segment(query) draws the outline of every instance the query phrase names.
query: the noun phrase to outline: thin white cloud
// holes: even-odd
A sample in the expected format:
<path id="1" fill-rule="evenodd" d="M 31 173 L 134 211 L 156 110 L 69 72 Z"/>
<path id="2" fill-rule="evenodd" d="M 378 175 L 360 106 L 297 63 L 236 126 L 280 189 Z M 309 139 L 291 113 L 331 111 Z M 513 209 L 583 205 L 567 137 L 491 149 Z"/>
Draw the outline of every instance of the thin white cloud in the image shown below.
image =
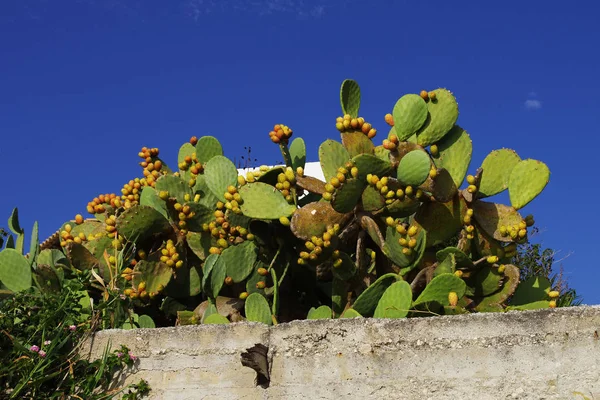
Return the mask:
<path id="1" fill-rule="evenodd" d="M 542 108 L 542 104 L 541 101 L 534 99 L 529 99 L 525 101 L 524 105 L 527 110 L 538 110 Z"/>

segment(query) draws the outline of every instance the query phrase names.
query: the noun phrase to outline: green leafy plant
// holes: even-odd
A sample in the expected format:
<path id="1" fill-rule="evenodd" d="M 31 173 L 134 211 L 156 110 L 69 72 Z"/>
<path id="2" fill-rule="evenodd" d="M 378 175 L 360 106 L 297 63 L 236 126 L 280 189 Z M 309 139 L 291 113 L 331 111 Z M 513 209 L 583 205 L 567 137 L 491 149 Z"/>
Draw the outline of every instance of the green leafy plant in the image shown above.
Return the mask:
<path id="1" fill-rule="evenodd" d="M 175 169 L 169 168 L 159 156 L 159 149 L 143 147 L 139 153 L 143 175 L 126 183 L 119 194 L 101 194 L 86 205 L 92 218 L 75 217 L 40 245 L 40 250 L 62 253 L 74 273 L 90 273 L 89 292 L 92 298 L 129 300 L 118 313 L 110 311 L 107 326 L 126 327 L 235 322 L 246 319 L 270 324 L 301 318 L 384 317 L 393 318 L 508 310 L 510 298 L 521 299 L 511 309 L 555 308 L 559 292 L 544 284 L 519 284 L 522 278 L 516 260 L 517 246 L 527 242 L 534 219 L 518 212 L 540 194 L 549 181 L 550 171 L 542 161 L 521 158 L 514 150 L 500 149 L 491 152 L 474 172 L 468 175 L 473 149 L 470 135 L 458 123 L 459 108 L 455 96 L 445 88 L 402 95 L 384 117 L 388 132 L 380 145 L 374 141 L 379 131 L 359 114 L 363 93 L 355 80 L 343 81 L 340 91 L 342 114 L 334 121 L 340 140 L 326 139 L 317 151 L 326 182 L 304 174 L 307 144 L 286 125 L 277 123 L 269 133 L 270 140 L 278 146 L 285 165 L 270 167 L 262 166 L 240 176 L 235 164 L 223 155 L 222 147 L 215 137 L 192 138 L 180 148 Z M 508 190 L 511 205 L 491 203 L 489 197 Z M 124 326 L 121 315 L 129 315 Z"/>

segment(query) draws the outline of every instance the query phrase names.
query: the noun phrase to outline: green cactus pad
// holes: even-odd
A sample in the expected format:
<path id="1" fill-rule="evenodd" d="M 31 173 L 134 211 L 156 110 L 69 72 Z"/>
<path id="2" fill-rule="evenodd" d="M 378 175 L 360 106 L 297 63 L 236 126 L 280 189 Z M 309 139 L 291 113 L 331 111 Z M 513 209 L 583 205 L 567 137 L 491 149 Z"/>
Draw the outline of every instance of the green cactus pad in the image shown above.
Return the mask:
<path id="1" fill-rule="evenodd" d="M 341 318 L 362 318 L 362 315 L 355 310 L 351 308 L 347 309 L 347 311 L 346 309 L 340 317 Z"/>
<path id="2" fill-rule="evenodd" d="M 170 198 L 175 198 L 179 203 L 183 204 L 185 201 L 185 195 L 192 196 L 192 190 L 189 185 L 189 183 L 185 181 L 180 177 L 172 175 L 163 175 L 156 180 L 155 188 L 157 192 L 168 191 Z"/>
<path id="3" fill-rule="evenodd" d="M 504 278 L 504 274 L 499 274 L 498 269 L 488 266 L 483 266 L 477 273 L 474 284 L 475 290 L 475 296 L 479 297 L 483 297 L 488 296 L 494 293 L 499 290 L 502 286 L 501 284 Z"/>
<path id="4" fill-rule="evenodd" d="M 205 324 L 229 324 L 230 322 L 226 317 L 219 314 L 220 313 L 216 313 L 208 316 L 204 319 L 202 323 Z"/>
<path id="5" fill-rule="evenodd" d="M 212 240 L 211 236 L 209 232 L 188 232 L 186 236 L 186 241 L 189 247 L 196 256 L 202 261 L 206 259 L 209 255 L 209 250 L 212 245 Z"/>
<path id="6" fill-rule="evenodd" d="M 414 255 L 406 256 L 402 251 L 403 247 L 399 244 L 399 240 L 402 236 L 397 232 L 395 228 L 388 226 L 386 230 L 385 243 L 383 250 L 384 254 L 396 265 L 401 268 L 405 268 L 409 266 L 414 259 Z"/>
<path id="7" fill-rule="evenodd" d="M 374 211 L 382 209 L 385 205 L 385 198 L 381 194 L 375 187 L 371 186 L 367 186 L 362 193 L 361 199 L 362 207 L 365 211 Z"/>
<path id="8" fill-rule="evenodd" d="M 481 201 L 472 202 L 473 216 L 479 226 L 489 235 L 498 241 L 509 242 L 513 241 L 510 236 L 502 236 L 500 232 L 500 227 L 504 226 L 507 228 L 513 226 L 518 226 L 523 219 L 516 209 L 512 207 L 500 204 L 492 203 Z"/>
<path id="9" fill-rule="evenodd" d="M 359 220 L 361 228 L 366 231 L 371 238 L 379 248 L 384 249 L 385 245 L 385 239 L 382 234 L 376 222 L 368 215 L 362 215 Z"/>
<path id="10" fill-rule="evenodd" d="M 414 220 L 417 224 L 427 231 L 427 247 L 435 246 L 453 237 L 462 227 L 462 217 L 466 211 L 466 206 L 461 198 L 456 195 L 452 201 L 445 203 L 431 202 L 423 204 L 419 209 L 415 215 Z"/>
<path id="11" fill-rule="evenodd" d="M 193 202 L 185 202 L 182 206 L 188 206 L 194 215 L 186 220 L 186 230 L 198 232 L 202 231 L 202 225 L 210 223 L 214 218 L 214 209 L 209 208 L 202 204 L 191 201 Z"/>
<path id="12" fill-rule="evenodd" d="M 360 88 L 357 82 L 351 79 L 347 79 L 342 82 L 340 90 L 340 102 L 343 114 L 348 114 L 355 119 L 358 115 L 360 106 L 361 96 Z"/>
<path id="13" fill-rule="evenodd" d="M 342 224 L 351 218 L 351 214 L 341 214 L 334 210 L 329 202 L 314 202 L 306 205 L 295 212 L 291 220 L 290 228 L 295 236 L 304 240 L 311 240 L 312 236 L 316 236 L 320 237 L 329 227 L 337 224 L 344 225 Z"/>
<path id="14" fill-rule="evenodd" d="M 425 182 L 429 175 L 431 167 L 431 162 L 427 152 L 420 150 L 414 150 L 407 154 L 400 160 L 397 171 L 397 177 L 400 182 L 405 185 L 418 186 Z"/>
<path id="15" fill-rule="evenodd" d="M 335 190 L 331 203 L 332 208 L 339 213 L 350 213 L 357 205 L 359 203 L 364 189 L 367 184 L 365 180 L 361 180 L 353 178 L 345 181 L 342 186 Z"/>
<path id="16" fill-rule="evenodd" d="M 415 200 L 408 197 L 406 197 L 402 200 L 396 199 L 390 204 L 386 206 L 387 212 L 391 215 L 398 218 L 407 217 L 415 213 L 418 209 L 421 203 Z M 389 188 L 393 190 L 391 186 Z"/>
<path id="17" fill-rule="evenodd" d="M 292 163 L 292 167 L 295 173 L 298 167 L 304 168 L 306 160 L 306 146 L 304 140 L 299 137 L 293 140 L 289 147 L 289 152 L 291 157 Z"/>
<path id="18" fill-rule="evenodd" d="M 551 283 L 546 277 L 530 277 L 519 284 L 510 301 L 510 306 L 522 306 L 531 303 L 548 299 L 548 294 L 551 289 Z"/>
<path id="19" fill-rule="evenodd" d="M 226 266 L 218 254 L 212 254 L 206 258 L 203 269 L 202 288 L 203 292 L 206 293 L 209 298 L 216 299 L 224 283 L 227 273 Z"/>
<path id="20" fill-rule="evenodd" d="M 73 242 L 67 243 L 65 250 L 66 254 L 71 265 L 75 268 L 79 270 L 89 270 L 100 265 L 100 262 L 84 245 Z"/>
<path id="21" fill-rule="evenodd" d="M 227 190 L 228 186 L 237 186 L 237 182 L 238 174 L 237 169 L 233 163 L 229 159 L 224 156 L 216 155 L 207 162 L 205 166 L 204 173 L 206 184 L 215 197 L 224 202 L 226 201 L 224 194 Z"/>
<path id="22" fill-rule="evenodd" d="M 434 271 L 433 276 L 435 277 L 442 274 L 450 273 L 454 273 L 456 269 L 456 258 L 454 254 L 450 253 L 451 254 L 448 254 L 446 258 L 440 262 L 438 264 Z"/>
<path id="23" fill-rule="evenodd" d="M 504 302 L 514 293 L 519 284 L 520 271 L 516 266 L 508 264 L 505 267 L 504 273 L 505 279 L 502 287 L 500 291 L 498 291 L 491 295 L 483 298 L 475 308 L 477 312 L 487 311 L 493 308 L 501 307 Z"/>
<path id="24" fill-rule="evenodd" d="M 64 253 L 57 249 L 45 249 L 40 252 L 37 258 L 38 264 L 45 264 L 57 269 L 67 269 L 70 263 Z"/>
<path id="25" fill-rule="evenodd" d="M 343 280 L 338 279 L 334 277 L 331 283 L 331 293 L 332 309 L 334 313 L 334 316 L 338 316 L 343 313 L 347 301 L 348 287 L 348 282 Z"/>
<path id="26" fill-rule="evenodd" d="M 145 186 L 142 190 L 140 197 L 139 204 L 143 206 L 147 206 L 151 207 L 157 211 L 166 219 L 170 218 L 169 217 L 166 204 L 158 195 L 158 192 L 154 188 L 149 186 Z"/>
<path id="27" fill-rule="evenodd" d="M 438 155 L 434 158 L 434 162 L 437 167 L 447 170 L 457 188 L 460 188 L 468 170 L 472 156 L 473 147 L 470 137 L 466 131 L 456 124 L 437 144 L 438 150 Z"/>
<path id="28" fill-rule="evenodd" d="M 145 282 L 146 286 L 145 290 L 149 293 L 156 292 L 160 292 L 161 286 L 164 290 L 171 281 L 173 274 L 171 268 L 161 262 L 152 262 L 144 260 L 139 260 L 135 266 L 132 281 L 134 288 L 138 287 L 139 283 Z"/>
<path id="29" fill-rule="evenodd" d="M 412 291 L 409 283 L 405 281 L 398 281 L 389 286 L 383 294 L 378 303 L 374 313 L 374 318 L 404 318 L 408 315 L 412 302 Z"/>
<path id="30" fill-rule="evenodd" d="M 184 143 L 180 148 L 178 155 L 178 165 L 184 161 L 187 156 L 191 157 L 196 152 L 196 148 L 190 143 Z M 188 168 L 187 170 L 180 170 L 179 173 L 182 178 L 187 181 L 191 178 L 191 174 Z"/>
<path id="31" fill-rule="evenodd" d="M 65 230 L 66 225 L 70 225 L 72 229 L 70 234 L 74 237 L 82 233 L 88 238 L 95 237 L 99 234 L 105 235 L 106 233 L 105 226 L 103 222 L 97 220 L 93 220 L 86 220 L 81 224 L 77 225 L 74 221 L 69 221 L 63 224 L 60 229 L 61 232 Z"/>
<path id="32" fill-rule="evenodd" d="M 511 173 L 514 168 L 521 160 L 517 153 L 513 150 L 509 149 L 495 150 L 489 153 L 484 160 L 481 167 L 482 173 L 478 188 L 478 197 L 482 198 L 492 196 L 501 192 L 507 189 Z"/>
<path id="33" fill-rule="evenodd" d="M 372 174 L 380 177 L 385 176 L 391 173 L 393 168 L 391 163 L 388 161 L 384 161 L 376 156 L 371 154 L 361 154 L 354 157 L 352 160 L 358 170 L 358 174 L 357 179 L 365 181 L 368 174 Z"/>
<path id="34" fill-rule="evenodd" d="M 14 208 L 8 220 L 8 226 L 12 233 L 16 234 L 14 235 L 19 235 L 24 233 L 24 229 L 20 226 L 18 212 L 18 208 Z"/>
<path id="35" fill-rule="evenodd" d="M 448 296 L 450 292 L 456 292 L 459 299 L 465 295 L 466 289 L 466 284 L 462 279 L 451 273 L 439 275 L 432 279 L 415 301 L 413 305 L 414 309 L 435 311 L 444 306 L 450 306 Z"/>
<path id="36" fill-rule="evenodd" d="M 15 249 L 6 248 L 0 252 L 0 282 L 8 289 L 14 292 L 18 292 L 31 288 L 32 276 L 31 268 L 27 259 Z"/>
<path id="37" fill-rule="evenodd" d="M 138 323 L 140 328 L 146 328 L 144 329 L 154 328 L 156 327 L 154 322 L 152 318 L 150 316 L 146 315 L 140 315 L 138 319 Z"/>
<path id="38" fill-rule="evenodd" d="M 273 324 L 271 311 L 268 303 L 264 296 L 258 293 L 252 293 L 246 298 L 245 307 L 245 312 L 247 320 L 253 322 L 260 322 L 269 325 Z"/>
<path id="39" fill-rule="evenodd" d="M 257 182 L 246 184 L 238 190 L 244 202 L 239 206 L 246 217 L 258 219 L 278 219 L 281 217 L 288 217 L 293 214 L 296 208 L 293 204 L 291 205 L 287 202 L 281 192 L 272 186 L 264 183 Z"/>
<path id="40" fill-rule="evenodd" d="M 459 112 L 457 103 L 455 98 L 451 92 L 445 89 L 438 89 L 433 91 L 436 95 L 436 99 L 427 102 L 428 113 L 426 121 L 417 133 L 417 143 L 422 146 L 427 146 L 437 142 L 447 134 L 457 121 Z"/>
<path id="41" fill-rule="evenodd" d="M 405 141 L 414 134 L 421 128 L 427 119 L 428 113 L 428 107 L 426 102 L 419 95 L 413 94 L 406 94 L 397 101 L 393 109 L 394 130 L 400 141 Z"/>
<path id="42" fill-rule="evenodd" d="M 351 307 L 361 315 L 367 317 L 371 317 L 376 309 L 379 301 L 387 289 L 394 283 L 401 279 L 399 275 L 393 273 L 389 273 L 381 276 L 361 293 Z"/>
<path id="43" fill-rule="evenodd" d="M 219 200 L 212 192 L 208 187 L 206 183 L 206 179 L 205 175 L 198 175 L 196 178 L 196 183 L 193 189 L 194 195 L 198 194 L 200 195 L 200 199 L 198 203 L 203 205 L 209 208 L 214 209 L 216 204 Z"/>
<path id="44" fill-rule="evenodd" d="M 472 242 L 473 257 L 485 257 L 493 255 L 500 257 L 500 262 L 503 262 L 504 252 L 500 242 L 496 240 L 491 236 L 486 233 L 476 222 L 474 222 L 475 232 L 474 239 L 470 241 Z"/>
<path id="45" fill-rule="evenodd" d="M 390 161 L 390 151 L 386 149 L 381 145 L 375 147 L 374 151 L 374 155 L 383 161 L 388 162 Z"/>
<path id="46" fill-rule="evenodd" d="M 116 220 L 117 231 L 126 239 L 132 241 L 141 240 L 148 237 L 165 231 L 170 228 L 169 223 L 160 212 L 149 206 L 144 206 L 138 205 L 125 210 Z"/>
<path id="47" fill-rule="evenodd" d="M 342 261 L 341 265 L 337 267 L 332 266 L 332 270 L 333 276 L 337 279 L 341 280 L 346 281 L 352 278 L 356 274 L 357 270 L 356 264 L 354 262 L 346 252 L 340 252 L 339 256 Z"/>
<path id="48" fill-rule="evenodd" d="M 296 176 L 296 180 L 297 186 L 301 189 L 306 190 L 311 193 L 322 195 L 325 191 L 325 183 L 319 179 L 313 177 L 307 176 Z"/>
<path id="49" fill-rule="evenodd" d="M 512 170 L 509 181 L 508 188 L 511 204 L 516 209 L 521 209 L 541 193 L 549 181 L 550 171 L 546 164 L 540 161 L 528 159 L 519 162 Z"/>
<path id="50" fill-rule="evenodd" d="M 331 319 L 333 314 L 332 310 L 329 306 L 323 305 L 315 309 L 314 307 L 310 309 L 307 315 L 306 319 L 310 320 L 323 319 Z"/>
<path id="51" fill-rule="evenodd" d="M 341 137 L 342 143 L 349 153 L 350 157 L 354 157 L 361 154 L 374 154 L 374 149 L 375 147 L 372 141 L 364 134 L 360 131 L 348 131 L 341 133 Z"/>
<path id="52" fill-rule="evenodd" d="M 541 300 L 536 302 L 528 303 L 526 304 L 513 306 L 513 305 L 507 307 L 506 310 L 507 311 L 515 310 L 518 311 L 532 310 L 545 309 L 550 308 L 550 302 L 547 300 Z"/>
<path id="53" fill-rule="evenodd" d="M 274 167 L 264 172 L 257 178 L 256 179 L 257 182 L 260 182 L 268 184 L 274 186 L 277 184 L 278 180 L 278 175 L 282 173 L 285 173 L 286 168 L 284 167 Z"/>
<path id="54" fill-rule="evenodd" d="M 223 150 L 221 145 L 219 141 L 215 137 L 209 136 L 204 136 L 199 139 L 195 147 L 196 149 L 196 157 L 200 163 L 205 164 L 214 157 L 223 155 Z"/>
<path id="55" fill-rule="evenodd" d="M 224 250 L 221 255 L 221 261 L 226 265 L 227 276 L 231 277 L 235 283 L 240 282 L 247 278 L 252 272 L 257 256 L 257 248 L 253 241 L 246 241 L 242 243 L 234 246 L 231 246 Z"/>
<path id="56" fill-rule="evenodd" d="M 455 247 L 447 247 L 438 251 L 436 254 L 436 259 L 440 262 L 447 258 L 448 255 L 452 254 L 455 256 L 455 260 L 457 268 L 462 269 L 460 268 L 467 269 L 474 269 L 475 267 L 472 260 L 469 256 L 459 249 Z"/>
<path id="57" fill-rule="evenodd" d="M 431 194 L 434 200 L 440 202 L 447 202 L 451 200 L 458 191 L 457 187 L 449 173 L 444 169 L 438 169 L 435 179 L 428 178 L 424 185 L 419 187 L 423 190 Z"/>
<path id="58" fill-rule="evenodd" d="M 342 143 L 329 139 L 321 144 L 319 148 L 319 158 L 321 167 L 325 180 L 328 181 L 333 177 L 337 175 L 337 170 L 346 164 L 350 159 L 350 155 Z"/>

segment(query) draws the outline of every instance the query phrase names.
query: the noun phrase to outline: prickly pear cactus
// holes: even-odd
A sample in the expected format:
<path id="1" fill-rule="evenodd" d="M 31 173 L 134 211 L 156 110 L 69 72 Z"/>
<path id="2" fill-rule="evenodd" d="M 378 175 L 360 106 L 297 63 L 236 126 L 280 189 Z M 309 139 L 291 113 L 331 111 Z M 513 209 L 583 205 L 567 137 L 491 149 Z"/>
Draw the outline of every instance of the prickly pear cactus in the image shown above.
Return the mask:
<path id="1" fill-rule="evenodd" d="M 278 122 L 269 132 L 269 137 L 282 154 L 285 165 L 272 167 L 262 166 L 240 175 L 215 136 L 193 137 L 178 151 L 176 168 L 170 169 L 160 157 L 158 148 L 143 147 L 139 153 L 142 176 L 125 183 L 119 193 L 100 194 L 87 204 L 88 220 L 79 215 L 62 226 L 54 239 L 44 242 L 41 247 L 64 253 L 70 268 L 92 271 L 107 280 L 116 275 L 120 292 L 131 299 L 136 311 L 163 309 L 167 315 L 178 315 L 178 323 L 226 323 L 246 320 L 272 324 L 299 318 L 398 318 L 483 311 L 553 307 L 557 293 L 542 281 L 519 283 L 519 267 L 512 264 L 517 244 L 526 242 L 534 217 L 521 215 L 518 211 L 540 194 L 549 181 L 550 172 L 543 162 L 522 158 L 512 149 L 494 149 L 470 175 L 473 146 L 470 134 L 458 124 L 459 106 L 454 94 L 445 88 L 402 94 L 384 117 L 386 137 L 377 142 L 377 127 L 359 114 L 362 95 L 357 81 L 345 79 L 340 89 L 341 114 L 333 123 L 339 136 L 325 137 L 317 152 L 325 181 L 304 174 L 308 145 L 289 127 Z M 8 226 L 17 237 L 17 245 L 0 253 L 0 283 L 11 290 L 21 290 L 31 285 L 31 265 L 22 255 L 23 232 L 15 210 Z M 508 189 L 511 205 L 495 204 L 489 199 Z M 33 243 L 30 250 L 34 257 L 40 251 Z"/>

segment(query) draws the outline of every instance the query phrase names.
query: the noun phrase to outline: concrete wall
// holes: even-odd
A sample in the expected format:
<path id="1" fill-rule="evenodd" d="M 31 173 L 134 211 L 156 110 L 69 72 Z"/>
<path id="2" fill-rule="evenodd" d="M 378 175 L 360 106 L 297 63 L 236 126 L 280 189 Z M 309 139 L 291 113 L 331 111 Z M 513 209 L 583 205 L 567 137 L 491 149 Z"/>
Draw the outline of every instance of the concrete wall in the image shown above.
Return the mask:
<path id="1" fill-rule="evenodd" d="M 137 369 L 126 381 L 148 380 L 152 388 L 152 399 L 366 399 L 580 399 L 600 398 L 600 306 L 535 311 L 394 320 L 369 319 L 298 321 L 269 328 L 261 324 L 241 323 L 224 326 L 196 326 L 125 331 L 109 330 L 98 332 L 87 350 L 92 357 L 99 357 L 109 340 L 115 348 L 121 343 L 127 344 L 140 359 Z M 268 347 L 270 382 L 267 388 L 255 386 L 255 370 L 241 365 L 240 356 L 245 350 L 260 343 Z"/>

